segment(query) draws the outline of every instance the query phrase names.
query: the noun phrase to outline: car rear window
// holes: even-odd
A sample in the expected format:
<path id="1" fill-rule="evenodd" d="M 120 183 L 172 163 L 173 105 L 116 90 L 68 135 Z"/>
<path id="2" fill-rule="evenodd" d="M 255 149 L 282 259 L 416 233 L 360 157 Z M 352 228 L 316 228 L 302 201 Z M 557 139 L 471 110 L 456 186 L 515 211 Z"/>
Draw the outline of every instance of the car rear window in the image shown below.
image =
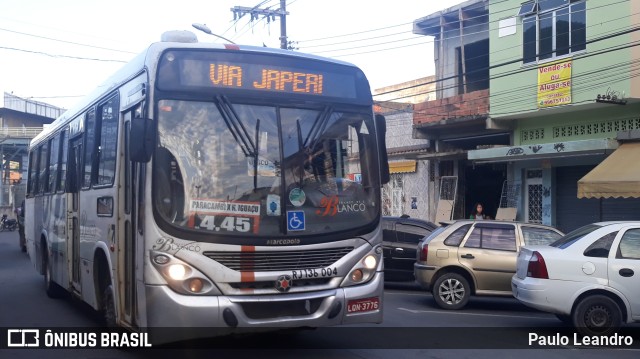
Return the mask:
<path id="1" fill-rule="evenodd" d="M 525 245 L 548 245 L 561 238 L 562 234 L 552 230 L 538 227 L 522 226 L 521 228 Z"/>
<path id="2" fill-rule="evenodd" d="M 463 239 L 466 234 L 471 226 L 471 224 L 466 224 L 468 225 L 464 225 L 457 229 L 452 233 L 445 239 L 444 244 L 450 246 L 459 246 Z"/>
<path id="3" fill-rule="evenodd" d="M 615 231 L 605 235 L 597 240 L 593 243 L 584 251 L 583 255 L 588 257 L 592 257 L 607 258 L 612 245 L 615 238 L 618 232 L 619 231 Z"/>
<path id="4" fill-rule="evenodd" d="M 590 224 L 579 228 L 567 234 L 558 240 L 550 244 L 550 246 L 555 247 L 560 249 L 564 249 L 570 247 L 574 243 L 585 236 L 594 231 L 602 227 L 596 224 Z"/>
<path id="5" fill-rule="evenodd" d="M 429 243 L 432 239 L 436 237 L 448 227 L 446 226 L 442 226 L 437 228 L 424 240 L 426 242 L 424 243 Z"/>

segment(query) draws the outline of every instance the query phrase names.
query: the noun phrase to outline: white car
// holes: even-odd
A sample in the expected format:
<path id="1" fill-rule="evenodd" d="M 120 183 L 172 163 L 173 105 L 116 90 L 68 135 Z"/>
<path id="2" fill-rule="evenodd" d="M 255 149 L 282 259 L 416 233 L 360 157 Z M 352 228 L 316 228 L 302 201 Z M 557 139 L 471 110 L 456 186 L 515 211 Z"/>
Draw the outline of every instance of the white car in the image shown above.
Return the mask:
<path id="1" fill-rule="evenodd" d="M 512 280 L 512 291 L 514 296 L 525 305 L 554 314 L 563 322 L 573 324 L 579 333 L 586 335 L 611 335 L 624 323 L 640 321 L 640 222 L 628 222 L 604 222 L 591 224 L 575 230 L 548 246 L 526 246 L 521 249 L 517 261 L 517 271 Z"/>

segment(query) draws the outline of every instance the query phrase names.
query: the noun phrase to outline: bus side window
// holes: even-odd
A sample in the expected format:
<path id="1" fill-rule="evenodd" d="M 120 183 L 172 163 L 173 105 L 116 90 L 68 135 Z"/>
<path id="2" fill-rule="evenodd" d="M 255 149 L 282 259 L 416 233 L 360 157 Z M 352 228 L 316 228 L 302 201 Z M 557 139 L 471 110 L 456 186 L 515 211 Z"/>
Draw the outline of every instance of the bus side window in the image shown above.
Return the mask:
<path id="1" fill-rule="evenodd" d="M 57 192 L 64 192 L 65 189 L 67 160 L 68 152 L 68 137 L 66 131 L 62 131 L 60 135 L 60 151 L 59 156 L 60 154 L 59 163 L 60 163 L 58 171 L 58 176 L 56 180 L 56 188 Z"/>
<path id="2" fill-rule="evenodd" d="M 106 185 L 112 185 L 114 182 L 116 166 L 117 150 L 118 124 L 119 109 L 118 100 L 117 94 L 97 108 L 100 118 L 98 122 L 99 128 L 96 138 L 99 138 L 98 157 L 96 160 L 97 166 L 96 170 L 97 175 L 94 179 L 94 184 L 99 186 Z"/>
<path id="3" fill-rule="evenodd" d="M 83 188 L 89 188 L 91 184 L 93 176 L 92 168 L 93 162 L 96 156 L 96 117 L 95 110 L 91 109 L 86 115 L 85 119 L 86 123 L 85 126 L 84 169 L 84 174 L 81 186 Z"/>
<path id="4" fill-rule="evenodd" d="M 40 147 L 39 152 L 38 179 L 38 183 L 37 194 L 42 194 L 47 192 L 49 167 L 49 149 L 48 142 L 44 142 L 42 146 Z"/>
<path id="5" fill-rule="evenodd" d="M 32 197 L 36 191 L 36 187 L 37 169 L 38 149 L 31 149 L 29 156 L 29 163 L 27 189 L 27 194 Z"/>
<path id="6" fill-rule="evenodd" d="M 51 139 L 49 143 L 50 148 L 49 165 L 49 171 L 47 180 L 47 184 L 46 193 L 56 193 L 56 188 L 58 171 L 60 146 L 60 139 L 59 135 L 57 135 Z"/>

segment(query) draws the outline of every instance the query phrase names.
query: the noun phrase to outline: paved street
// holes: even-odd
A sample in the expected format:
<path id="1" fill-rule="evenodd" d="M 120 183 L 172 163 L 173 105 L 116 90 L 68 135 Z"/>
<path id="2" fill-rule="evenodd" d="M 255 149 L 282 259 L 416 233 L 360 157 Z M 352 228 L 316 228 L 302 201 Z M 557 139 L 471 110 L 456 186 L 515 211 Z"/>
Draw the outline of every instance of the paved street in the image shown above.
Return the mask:
<path id="1" fill-rule="evenodd" d="M 383 325 L 352 328 L 324 328 L 296 333 L 283 333 L 235 338 L 227 338 L 187 343 L 183 347 L 140 350 L 94 349 L 55 349 L 45 350 L 13 349 L 0 352 L 0 358 L 107 358 L 214 357 L 307 358 L 449 358 L 491 358 L 502 357 L 537 358 L 543 353 L 546 359 L 565 358 L 601 358 L 612 355 L 618 358 L 638 358 L 640 350 L 589 350 L 572 348 L 562 349 L 498 349 L 502 347 L 509 347 L 511 338 L 526 338 L 529 332 L 539 328 L 560 326 L 559 322 L 554 316 L 528 309 L 512 298 L 473 298 L 466 310 L 451 312 L 437 308 L 431 295 L 410 284 L 387 285 L 384 302 L 385 318 Z M 93 327 L 101 325 L 93 310 L 72 299 L 50 300 L 43 291 L 43 278 L 34 271 L 26 254 L 19 251 L 17 232 L 1 232 L 0 240 L 0 328 L 28 328 Z M 250 347 L 256 339 L 273 343 L 271 349 L 238 349 Z M 460 348 L 482 348 L 481 341 L 498 344 L 488 344 L 488 349 L 455 349 Z M 215 347 L 235 348 L 220 350 Z M 504 339 L 495 337 L 505 334 Z"/>

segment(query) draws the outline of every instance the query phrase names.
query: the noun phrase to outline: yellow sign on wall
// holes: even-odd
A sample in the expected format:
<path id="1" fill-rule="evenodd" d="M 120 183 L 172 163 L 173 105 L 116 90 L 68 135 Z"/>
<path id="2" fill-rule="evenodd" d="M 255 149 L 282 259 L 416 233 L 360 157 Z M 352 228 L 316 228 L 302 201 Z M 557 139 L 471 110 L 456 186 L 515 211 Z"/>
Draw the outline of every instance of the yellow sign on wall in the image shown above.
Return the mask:
<path id="1" fill-rule="evenodd" d="M 571 76 L 572 60 L 566 60 L 543 65 L 538 68 L 538 85 L 537 98 L 538 108 L 542 108 L 570 104 L 572 100 L 571 95 Z"/>

